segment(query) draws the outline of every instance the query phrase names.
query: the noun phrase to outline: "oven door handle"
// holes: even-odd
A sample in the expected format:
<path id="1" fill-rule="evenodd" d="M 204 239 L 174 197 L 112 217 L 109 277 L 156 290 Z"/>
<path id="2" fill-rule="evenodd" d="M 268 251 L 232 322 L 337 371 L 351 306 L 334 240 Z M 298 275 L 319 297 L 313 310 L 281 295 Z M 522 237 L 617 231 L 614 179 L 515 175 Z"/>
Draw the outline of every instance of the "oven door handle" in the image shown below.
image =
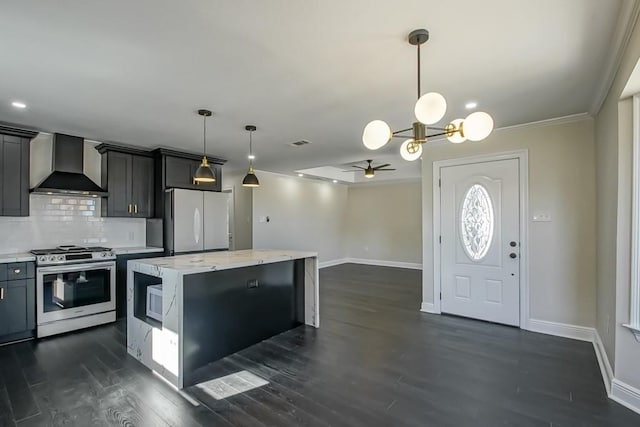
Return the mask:
<path id="1" fill-rule="evenodd" d="M 49 267 L 41 267 L 37 269 L 38 273 L 46 274 L 57 273 L 62 273 L 84 271 L 104 269 L 111 269 L 115 268 L 115 261 L 105 263 L 96 263 L 76 265 L 59 266 Z"/>

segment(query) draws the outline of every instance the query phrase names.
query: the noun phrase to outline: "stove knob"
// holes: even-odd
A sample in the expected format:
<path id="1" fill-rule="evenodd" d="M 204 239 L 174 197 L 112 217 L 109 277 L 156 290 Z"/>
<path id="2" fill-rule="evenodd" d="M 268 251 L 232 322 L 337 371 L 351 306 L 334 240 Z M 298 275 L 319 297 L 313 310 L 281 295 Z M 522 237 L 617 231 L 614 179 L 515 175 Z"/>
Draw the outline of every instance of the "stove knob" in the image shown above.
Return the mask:
<path id="1" fill-rule="evenodd" d="M 106 257 L 107 255 L 107 253 L 106 252 L 102 252 L 101 255 L 102 257 Z"/>
<path id="2" fill-rule="evenodd" d="M 38 262 L 45 262 L 47 261 L 47 257 L 45 256 L 39 256 L 38 258 Z"/>
<path id="3" fill-rule="evenodd" d="M 58 255 L 56 258 L 57 261 L 64 261 L 64 259 L 65 259 L 63 255 Z"/>
<path id="4" fill-rule="evenodd" d="M 55 256 L 52 255 L 48 257 L 48 261 L 52 262 L 55 261 Z"/>
<path id="5" fill-rule="evenodd" d="M 114 252 L 110 252 L 107 254 L 111 257 L 115 256 Z"/>

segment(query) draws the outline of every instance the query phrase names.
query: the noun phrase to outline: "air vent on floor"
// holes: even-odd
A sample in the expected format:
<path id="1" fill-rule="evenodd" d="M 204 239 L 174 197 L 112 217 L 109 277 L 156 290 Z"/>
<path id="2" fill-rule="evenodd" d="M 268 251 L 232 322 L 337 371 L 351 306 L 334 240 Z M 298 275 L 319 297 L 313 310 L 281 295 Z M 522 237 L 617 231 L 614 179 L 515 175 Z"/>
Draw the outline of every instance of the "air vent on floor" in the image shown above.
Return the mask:
<path id="1" fill-rule="evenodd" d="M 291 143 L 292 146 L 298 146 L 298 147 L 306 145 L 311 144 L 311 142 L 307 140 L 301 140 Z"/>

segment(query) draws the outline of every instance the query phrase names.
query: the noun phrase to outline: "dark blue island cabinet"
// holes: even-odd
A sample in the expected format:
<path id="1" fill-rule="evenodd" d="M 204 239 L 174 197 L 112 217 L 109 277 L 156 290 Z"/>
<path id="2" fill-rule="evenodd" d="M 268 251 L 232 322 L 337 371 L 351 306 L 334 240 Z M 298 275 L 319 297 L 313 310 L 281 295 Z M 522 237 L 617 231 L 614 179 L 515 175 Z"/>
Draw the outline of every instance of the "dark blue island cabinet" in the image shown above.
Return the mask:
<path id="1" fill-rule="evenodd" d="M 271 250 L 245 250 L 241 251 L 213 252 L 129 261 L 127 287 L 127 345 L 129 353 L 180 389 L 195 384 L 202 378 L 198 371 L 211 362 L 241 350 L 275 335 L 304 324 L 319 328 L 318 276 L 317 254 L 310 252 Z"/>

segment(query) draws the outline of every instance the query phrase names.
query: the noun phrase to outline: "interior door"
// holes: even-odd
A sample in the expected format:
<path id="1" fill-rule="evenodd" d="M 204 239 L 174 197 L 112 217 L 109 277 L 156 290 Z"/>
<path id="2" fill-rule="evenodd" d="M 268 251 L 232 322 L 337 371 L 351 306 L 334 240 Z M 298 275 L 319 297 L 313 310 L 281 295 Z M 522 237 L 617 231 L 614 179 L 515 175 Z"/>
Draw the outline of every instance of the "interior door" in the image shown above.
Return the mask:
<path id="1" fill-rule="evenodd" d="M 229 193 L 213 192 L 204 192 L 204 249 L 208 250 L 229 249 L 229 214 L 228 216 Z"/>
<path id="2" fill-rule="evenodd" d="M 519 255 L 520 240 L 519 231 L 519 164 L 517 158 L 447 167 L 441 168 L 441 289 L 442 293 L 441 312 L 505 324 L 518 326 L 520 322 Z"/>
<path id="3" fill-rule="evenodd" d="M 203 225 L 203 193 L 200 191 L 193 190 L 173 189 L 173 198 L 174 250 L 176 253 L 203 250 L 204 246 Z"/>

